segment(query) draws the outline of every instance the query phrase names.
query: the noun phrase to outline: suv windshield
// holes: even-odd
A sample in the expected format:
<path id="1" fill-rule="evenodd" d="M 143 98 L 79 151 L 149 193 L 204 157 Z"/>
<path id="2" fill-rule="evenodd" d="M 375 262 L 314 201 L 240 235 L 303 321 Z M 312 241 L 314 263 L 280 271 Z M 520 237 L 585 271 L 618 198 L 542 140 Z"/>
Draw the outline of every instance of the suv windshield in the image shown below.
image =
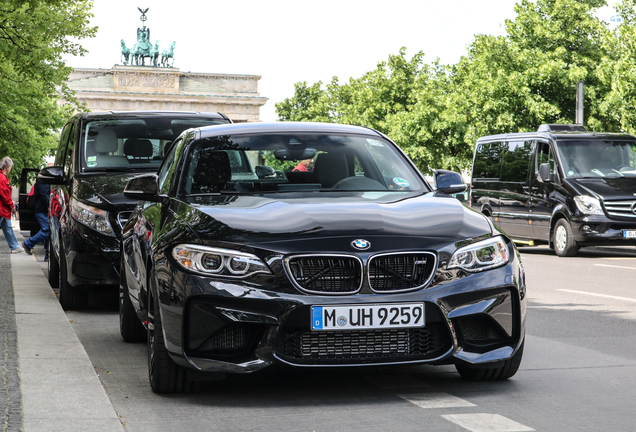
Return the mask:
<path id="1" fill-rule="evenodd" d="M 565 176 L 571 178 L 594 177 L 636 177 L 636 141 L 585 140 L 587 141 L 558 141 L 558 151 L 563 167 Z"/>
<path id="2" fill-rule="evenodd" d="M 385 192 L 397 191 L 418 192 L 428 191 L 426 186 L 418 174 L 395 148 L 393 144 L 378 137 L 330 135 L 290 134 L 268 134 L 248 136 L 226 136 L 202 139 L 191 144 L 186 157 L 187 162 L 182 177 L 180 193 L 184 195 L 199 195 L 223 193 L 252 193 L 336 190 L 340 191 Z"/>
<path id="3" fill-rule="evenodd" d="M 170 118 L 162 116 L 154 116 L 146 118 L 125 118 L 91 121 L 86 123 L 82 132 L 81 155 L 82 171 L 116 170 L 158 169 L 164 156 L 164 152 L 175 139 L 186 129 L 227 123 L 221 119 L 203 118 Z"/>

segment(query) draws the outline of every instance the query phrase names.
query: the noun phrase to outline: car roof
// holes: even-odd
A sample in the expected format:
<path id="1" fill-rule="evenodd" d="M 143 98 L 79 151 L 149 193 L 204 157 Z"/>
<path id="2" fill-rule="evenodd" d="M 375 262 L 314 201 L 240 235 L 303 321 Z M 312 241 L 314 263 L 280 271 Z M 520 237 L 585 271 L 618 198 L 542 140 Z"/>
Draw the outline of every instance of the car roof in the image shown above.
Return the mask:
<path id="1" fill-rule="evenodd" d="M 225 114 L 217 112 L 217 113 L 200 112 L 190 111 L 109 111 L 107 112 L 89 112 L 81 113 L 81 117 L 89 119 L 104 118 L 119 118 L 150 117 L 154 116 L 159 117 L 168 117 L 173 118 L 186 117 L 190 118 L 195 117 L 221 119 L 230 120 Z"/>
<path id="2" fill-rule="evenodd" d="M 568 131 L 553 131 L 551 132 L 539 132 L 513 133 L 493 135 L 480 137 L 477 141 L 477 143 L 495 141 L 506 141 L 526 139 L 541 138 L 556 141 L 579 140 L 591 140 L 624 139 L 628 139 L 632 140 L 636 139 L 633 135 L 622 133 L 602 133 L 590 132 Z"/>
<path id="3" fill-rule="evenodd" d="M 253 123 L 225 124 L 219 125 L 207 126 L 199 128 L 202 138 L 225 135 L 250 134 L 279 133 L 292 133 L 337 134 L 360 134 L 378 137 L 385 137 L 373 129 L 357 126 L 328 123 L 304 122 L 279 122 L 265 123 L 255 122 Z"/>

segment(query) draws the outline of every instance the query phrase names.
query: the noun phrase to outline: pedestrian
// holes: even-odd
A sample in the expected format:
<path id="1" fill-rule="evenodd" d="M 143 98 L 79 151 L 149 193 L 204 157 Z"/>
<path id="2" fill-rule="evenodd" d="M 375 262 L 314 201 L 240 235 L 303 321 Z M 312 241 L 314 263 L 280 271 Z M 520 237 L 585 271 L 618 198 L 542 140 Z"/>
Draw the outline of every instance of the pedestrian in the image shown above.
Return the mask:
<path id="1" fill-rule="evenodd" d="M 49 234 L 48 213 L 50 198 L 50 185 L 42 184 L 38 178 L 34 185 L 34 193 L 28 200 L 34 200 L 33 208 L 34 214 L 40 226 L 40 230 L 33 236 L 23 242 L 22 245 L 25 251 L 28 255 L 32 255 L 32 250 L 35 245 L 40 242 L 44 242 L 45 254 L 44 261 L 48 261 L 49 257 L 49 253 L 48 249 L 49 243 Z"/>
<path id="2" fill-rule="evenodd" d="M 0 224 L 5 237 L 11 250 L 11 253 L 19 253 L 25 251 L 19 244 L 15 236 L 11 223 L 11 219 L 12 213 L 15 213 L 15 206 L 11 196 L 12 192 L 8 177 L 13 165 L 13 160 L 7 156 L 0 160 L 0 169 L 1 173 L 0 178 Z"/>

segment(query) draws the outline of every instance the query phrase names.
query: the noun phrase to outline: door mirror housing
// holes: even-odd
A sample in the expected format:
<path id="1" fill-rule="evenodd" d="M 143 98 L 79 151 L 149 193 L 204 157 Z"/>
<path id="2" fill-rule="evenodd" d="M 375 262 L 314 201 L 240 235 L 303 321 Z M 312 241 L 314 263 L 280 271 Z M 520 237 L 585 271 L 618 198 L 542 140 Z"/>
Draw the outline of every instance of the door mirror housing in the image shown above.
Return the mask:
<path id="1" fill-rule="evenodd" d="M 539 175 L 542 181 L 545 182 L 552 182 L 554 181 L 554 177 L 550 172 L 550 164 L 548 163 L 544 163 L 539 166 Z"/>
<path id="2" fill-rule="evenodd" d="M 61 185 L 65 184 L 64 174 L 62 166 L 51 166 L 43 168 L 39 173 L 38 176 L 39 181 L 43 184 L 56 185 Z"/>
<path id="3" fill-rule="evenodd" d="M 130 199 L 141 201 L 160 202 L 162 198 L 158 192 L 158 184 L 157 177 L 154 173 L 149 175 L 144 175 L 132 178 L 128 182 L 123 192 L 124 196 Z"/>
<path id="4" fill-rule="evenodd" d="M 450 195 L 453 194 L 461 193 L 466 191 L 467 187 L 463 182 L 461 175 L 458 173 L 453 171 L 443 170 L 435 170 L 434 177 L 438 192 L 439 191 Z"/>

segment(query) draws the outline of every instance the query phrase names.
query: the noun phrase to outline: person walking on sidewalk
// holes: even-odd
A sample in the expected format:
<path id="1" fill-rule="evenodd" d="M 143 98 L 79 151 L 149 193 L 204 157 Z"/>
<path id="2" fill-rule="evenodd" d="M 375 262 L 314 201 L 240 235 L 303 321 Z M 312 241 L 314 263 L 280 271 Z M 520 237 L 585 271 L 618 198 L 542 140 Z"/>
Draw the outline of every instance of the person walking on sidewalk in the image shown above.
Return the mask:
<path id="1" fill-rule="evenodd" d="M 19 253 L 25 251 L 19 244 L 15 236 L 11 223 L 11 214 L 15 212 L 15 207 L 11 195 L 12 192 L 8 177 L 13 165 L 13 160 L 7 156 L 0 160 L 0 224 L 5 237 L 11 250 L 11 253 Z"/>
<path id="2" fill-rule="evenodd" d="M 25 251 L 28 255 L 32 255 L 32 249 L 38 242 L 44 242 L 45 254 L 44 261 L 48 261 L 49 226 L 48 221 L 48 213 L 50 197 L 50 185 L 42 184 L 38 178 L 34 185 L 34 193 L 28 200 L 34 199 L 33 211 L 41 229 L 33 236 L 23 242 L 22 245 Z"/>

